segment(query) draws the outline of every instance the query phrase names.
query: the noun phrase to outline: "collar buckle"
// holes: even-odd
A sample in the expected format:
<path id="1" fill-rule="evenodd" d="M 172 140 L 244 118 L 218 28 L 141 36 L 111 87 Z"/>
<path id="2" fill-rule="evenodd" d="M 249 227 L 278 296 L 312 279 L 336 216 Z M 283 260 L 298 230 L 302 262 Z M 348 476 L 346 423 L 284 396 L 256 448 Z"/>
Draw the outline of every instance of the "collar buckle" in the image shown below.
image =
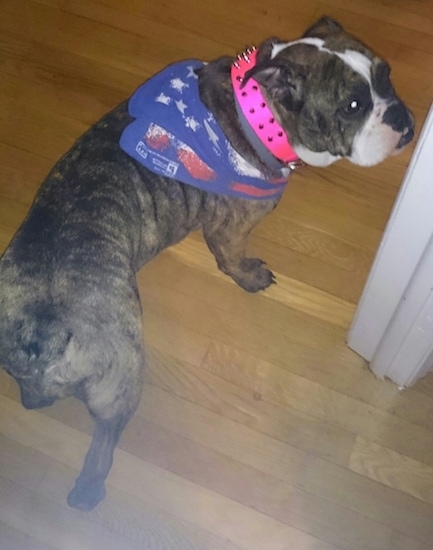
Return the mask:
<path id="1" fill-rule="evenodd" d="M 299 158 L 292 161 L 289 161 L 287 164 L 288 168 L 292 171 L 296 170 L 298 168 L 305 166 L 305 163 Z"/>

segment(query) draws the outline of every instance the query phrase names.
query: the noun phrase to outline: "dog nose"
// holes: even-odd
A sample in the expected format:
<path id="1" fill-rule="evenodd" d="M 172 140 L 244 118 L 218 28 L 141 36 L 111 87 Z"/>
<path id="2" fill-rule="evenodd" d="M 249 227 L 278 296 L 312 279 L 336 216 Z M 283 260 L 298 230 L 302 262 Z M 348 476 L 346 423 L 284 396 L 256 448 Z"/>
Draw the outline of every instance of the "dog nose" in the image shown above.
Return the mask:
<path id="1" fill-rule="evenodd" d="M 409 128 L 402 136 L 397 146 L 398 149 L 405 147 L 407 144 L 411 142 L 414 136 L 414 130 L 413 128 Z"/>
<path id="2" fill-rule="evenodd" d="M 383 116 L 383 123 L 384 123 L 392 127 L 392 129 L 398 132 L 405 132 L 405 130 L 412 130 L 414 125 L 413 118 L 409 110 L 399 101 L 399 102 L 391 104 L 386 110 Z"/>
<path id="3" fill-rule="evenodd" d="M 414 119 L 412 115 L 402 102 L 399 101 L 392 104 L 388 107 L 383 116 L 383 122 L 391 127 L 393 130 L 402 134 L 399 142 L 396 148 L 400 149 L 409 143 L 414 137 Z"/>

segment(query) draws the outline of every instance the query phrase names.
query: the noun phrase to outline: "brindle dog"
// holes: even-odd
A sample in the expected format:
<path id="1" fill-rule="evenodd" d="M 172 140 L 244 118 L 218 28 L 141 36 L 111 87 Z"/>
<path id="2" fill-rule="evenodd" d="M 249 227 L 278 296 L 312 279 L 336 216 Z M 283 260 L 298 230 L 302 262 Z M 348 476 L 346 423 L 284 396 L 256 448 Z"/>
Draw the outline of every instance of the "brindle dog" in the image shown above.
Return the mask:
<path id="1" fill-rule="evenodd" d="M 104 483 L 112 464 L 113 452 L 121 434 L 138 404 L 142 389 L 142 375 L 145 362 L 142 338 L 142 315 L 135 273 L 165 248 L 183 239 L 189 232 L 201 228 L 220 269 L 247 291 L 254 292 L 268 288 L 274 277 L 260 259 L 245 258 L 246 238 L 254 226 L 275 207 L 279 199 L 255 200 L 218 195 L 151 173 L 119 148 L 119 138 L 131 119 L 125 102 L 92 127 L 55 166 L 42 185 L 30 211 L 0 261 L 0 363 L 19 384 L 23 406 L 30 409 L 48 406 L 58 399 L 72 395 L 84 401 L 95 422 L 94 435 L 81 472 L 67 500 L 71 506 L 90 511 L 105 495 Z M 322 19 L 306 32 L 305 39 L 286 44 L 272 39 L 260 46 L 254 74 L 281 125 L 286 129 L 299 156 L 309 163 L 324 165 L 344 156 L 360 164 L 372 164 L 366 152 L 370 148 L 376 162 L 401 149 L 413 136 L 413 119 L 392 89 L 387 65 L 330 19 Z M 259 157 L 238 122 L 230 77 L 231 58 L 224 57 L 208 64 L 199 74 L 200 97 L 216 118 L 234 149 L 251 165 L 266 174 L 270 170 Z"/>

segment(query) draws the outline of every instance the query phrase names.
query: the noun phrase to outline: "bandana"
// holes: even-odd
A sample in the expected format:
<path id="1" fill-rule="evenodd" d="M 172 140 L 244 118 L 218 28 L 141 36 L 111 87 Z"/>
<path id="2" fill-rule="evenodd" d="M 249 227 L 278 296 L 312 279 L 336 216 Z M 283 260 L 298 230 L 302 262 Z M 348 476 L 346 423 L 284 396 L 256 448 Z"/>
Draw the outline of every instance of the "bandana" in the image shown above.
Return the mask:
<path id="1" fill-rule="evenodd" d="M 287 168 L 282 166 L 275 179 L 268 179 L 257 169 L 240 156 L 231 145 L 212 114 L 200 100 L 196 70 L 204 66 L 204 62 L 189 60 L 171 65 L 144 83 L 131 97 L 128 106 L 129 113 L 135 120 L 125 128 L 120 140 L 120 147 L 128 154 L 154 173 L 165 177 L 169 177 L 209 192 L 253 199 L 268 199 L 280 196 L 287 182 L 288 172 Z"/>

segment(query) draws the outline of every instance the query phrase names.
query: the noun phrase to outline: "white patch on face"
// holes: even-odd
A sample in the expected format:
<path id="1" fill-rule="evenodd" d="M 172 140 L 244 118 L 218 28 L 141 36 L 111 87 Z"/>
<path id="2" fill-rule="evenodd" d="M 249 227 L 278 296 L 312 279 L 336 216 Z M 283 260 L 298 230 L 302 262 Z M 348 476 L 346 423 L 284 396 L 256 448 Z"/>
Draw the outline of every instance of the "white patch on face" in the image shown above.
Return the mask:
<path id="1" fill-rule="evenodd" d="M 272 48 L 271 59 L 275 57 L 283 50 L 289 47 L 299 44 L 304 44 L 316 46 L 317 50 L 323 48 L 324 40 L 317 38 L 303 38 L 290 42 L 286 43 L 274 44 Z"/>
<path id="2" fill-rule="evenodd" d="M 353 163 L 362 166 L 372 166 L 381 162 L 394 153 L 398 152 L 397 147 L 401 138 L 402 134 L 393 130 L 391 126 L 383 123 L 383 116 L 389 105 L 377 96 L 373 98 L 374 104 L 372 112 L 361 129 L 355 136 L 352 146 L 352 154 L 347 158 Z"/>
<path id="3" fill-rule="evenodd" d="M 273 45 L 271 56 L 272 59 L 283 50 L 289 47 L 299 44 L 304 44 L 314 46 L 320 51 L 339 57 L 343 62 L 364 78 L 371 84 L 371 60 L 366 56 L 360 52 L 354 50 L 348 49 L 343 52 L 334 51 L 324 47 L 324 40 L 317 38 L 305 38 L 287 43 Z"/>
<path id="4" fill-rule="evenodd" d="M 371 68 L 372 62 L 368 57 L 361 53 L 357 51 L 348 49 L 343 53 L 334 52 L 346 65 L 350 66 L 353 70 L 359 74 L 371 85 Z"/>
<path id="5" fill-rule="evenodd" d="M 340 159 L 340 156 L 335 156 L 330 153 L 326 151 L 322 152 L 314 152 L 303 146 L 298 144 L 299 145 L 293 145 L 293 148 L 298 156 L 302 161 L 308 165 L 319 167 L 323 167 L 327 166 Z"/>

